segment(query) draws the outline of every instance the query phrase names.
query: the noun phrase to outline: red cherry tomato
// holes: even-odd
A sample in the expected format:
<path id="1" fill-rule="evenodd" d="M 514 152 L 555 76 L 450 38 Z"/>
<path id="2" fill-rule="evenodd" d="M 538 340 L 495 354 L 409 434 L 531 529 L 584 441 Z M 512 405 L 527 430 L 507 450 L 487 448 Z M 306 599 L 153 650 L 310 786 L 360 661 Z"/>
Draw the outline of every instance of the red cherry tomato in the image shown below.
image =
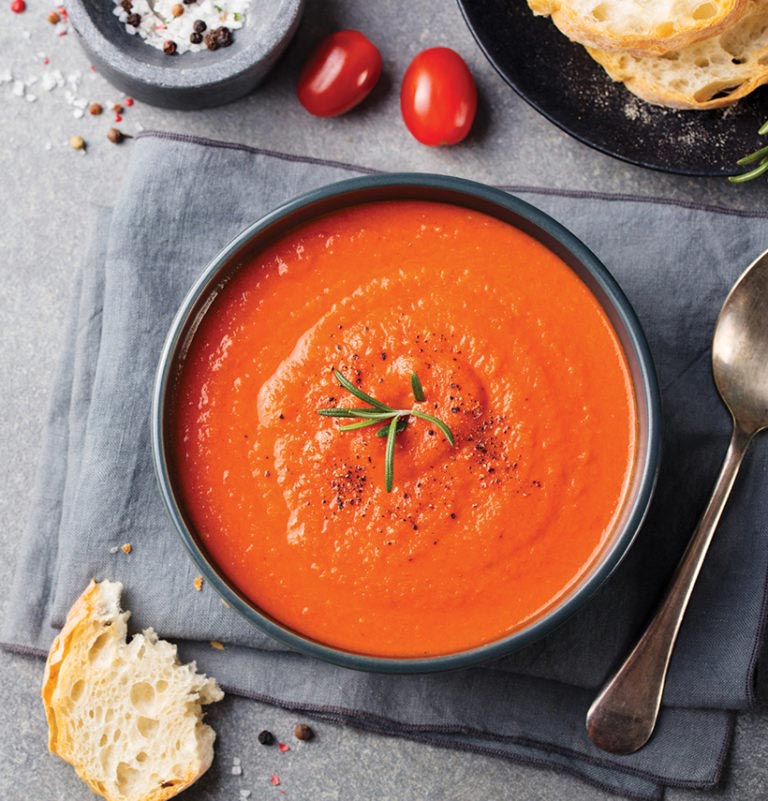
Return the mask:
<path id="1" fill-rule="evenodd" d="M 297 90 L 298 99 L 307 111 L 315 116 L 326 117 L 341 115 L 360 103 L 371 91 L 380 77 L 382 64 L 380 52 L 362 33 L 352 30 L 344 30 L 332 34 L 322 41 L 311 54 L 304 66 L 300 75 Z"/>
<path id="2" fill-rule="evenodd" d="M 469 132 L 474 121 L 477 104 L 477 92 L 474 80 L 464 60 L 453 50 L 442 46 L 421 51 L 413 60 L 406 71 L 401 88 L 401 110 L 404 121 L 412 135 L 420 142 L 429 146 L 455 144 L 463 140 Z"/>

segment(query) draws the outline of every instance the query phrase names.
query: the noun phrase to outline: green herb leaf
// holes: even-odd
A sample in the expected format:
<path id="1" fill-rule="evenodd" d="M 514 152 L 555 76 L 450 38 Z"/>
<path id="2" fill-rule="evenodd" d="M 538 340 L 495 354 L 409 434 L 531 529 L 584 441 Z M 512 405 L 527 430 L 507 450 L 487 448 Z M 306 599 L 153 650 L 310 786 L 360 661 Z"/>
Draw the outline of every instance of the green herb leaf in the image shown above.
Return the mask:
<path id="1" fill-rule="evenodd" d="M 761 159 L 764 157 L 768 156 L 768 145 L 758 150 L 753 153 L 738 160 L 737 163 L 738 165 L 743 166 L 752 163 Z"/>
<path id="2" fill-rule="evenodd" d="M 391 408 L 361 390 L 353 384 L 339 371 L 335 369 L 334 374 L 339 384 L 360 400 L 383 411 L 395 411 Z"/>
<path id="3" fill-rule="evenodd" d="M 759 165 L 751 170 L 737 175 L 728 177 L 729 182 L 737 184 L 749 182 L 765 174 L 768 170 L 768 147 L 763 147 L 746 156 L 739 159 L 736 163 L 740 166 L 745 166 L 759 161 Z M 768 133 L 768 120 L 758 130 L 758 135 L 762 136 Z"/>
<path id="4" fill-rule="evenodd" d="M 242 19 L 242 15 L 240 13 L 236 12 L 234 14 L 234 19 L 235 21 L 239 21 Z"/>
<path id="5" fill-rule="evenodd" d="M 412 372 L 411 377 L 411 384 L 412 390 L 414 397 L 417 402 L 424 402 L 426 399 L 421 382 L 416 374 Z"/>
<path id="6" fill-rule="evenodd" d="M 386 422 L 377 432 L 376 437 L 386 437 L 385 460 L 385 485 L 387 493 L 392 491 L 394 472 L 394 450 L 396 435 L 407 428 L 411 416 L 429 421 L 442 431 L 451 446 L 455 446 L 454 438 L 448 426 L 440 419 L 415 409 L 395 409 L 377 400 L 354 385 L 339 371 L 335 369 L 334 374 L 340 385 L 354 396 L 369 405 L 361 408 L 332 407 L 318 410 L 320 416 L 343 418 L 358 418 L 358 422 L 339 426 L 339 432 L 347 432 L 366 428 Z M 426 400 L 422 385 L 415 373 L 411 373 L 411 386 L 415 400 L 420 403 Z"/>
<path id="7" fill-rule="evenodd" d="M 747 172 L 734 176 L 729 176 L 728 180 L 732 183 L 744 183 L 752 180 L 768 172 L 768 158 L 766 158 L 755 168 Z"/>
<path id="8" fill-rule="evenodd" d="M 366 420 L 351 424 L 347 425 L 343 425 L 339 427 L 339 431 L 343 432 L 355 430 L 376 425 L 378 425 L 380 421 L 379 419 L 372 419 L 370 420 Z"/>
<path id="9" fill-rule="evenodd" d="M 439 428 L 443 433 L 451 446 L 455 446 L 455 441 L 452 433 L 449 427 L 440 419 L 431 415 L 413 409 L 411 413 L 414 416 L 431 422 Z"/>
<path id="10" fill-rule="evenodd" d="M 395 439 L 397 432 L 397 418 L 393 418 L 390 423 L 388 429 L 385 456 L 385 488 L 388 493 L 392 491 L 394 474 L 394 453 Z"/>
<path id="11" fill-rule="evenodd" d="M 408 418 L 400 417 L 397 424 L 397 433 L 399 433 L 407 428 L 408 424 Z M 389 428 L 389 424 L 383 426 L 377 431 L 376 436 L 380 438 L 383 438 L 387 436 Z"/>

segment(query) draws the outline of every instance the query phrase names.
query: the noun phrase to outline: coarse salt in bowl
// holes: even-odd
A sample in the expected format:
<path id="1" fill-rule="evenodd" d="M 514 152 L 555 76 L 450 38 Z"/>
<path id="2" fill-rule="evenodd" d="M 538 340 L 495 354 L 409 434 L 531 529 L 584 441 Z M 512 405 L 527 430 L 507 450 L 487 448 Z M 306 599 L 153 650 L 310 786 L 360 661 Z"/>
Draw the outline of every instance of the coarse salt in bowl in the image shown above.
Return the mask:
<path id="1" fill-rule="evenodd" d="M 275 64 L 297 30 L 305 0 L 196 0 L 192 3 L 170 0 L 128 0 L 124 6 L 92 0 L 73 0 L 68 6 L 69 17 L 93 66 L 117 88 L 141 101 L 168 108 L 197 109 L 231 102 L 253 90 Z M 231 32 L 232 46 L 220 46 L 214 51 L 206 44 L 205 35 L 224 28 Z M 190 40 L 196 21 L 204 23 L 203 41 L 195 43 Z M 130 13 L 139 15 L 138 25 L 127 24 Z"/>

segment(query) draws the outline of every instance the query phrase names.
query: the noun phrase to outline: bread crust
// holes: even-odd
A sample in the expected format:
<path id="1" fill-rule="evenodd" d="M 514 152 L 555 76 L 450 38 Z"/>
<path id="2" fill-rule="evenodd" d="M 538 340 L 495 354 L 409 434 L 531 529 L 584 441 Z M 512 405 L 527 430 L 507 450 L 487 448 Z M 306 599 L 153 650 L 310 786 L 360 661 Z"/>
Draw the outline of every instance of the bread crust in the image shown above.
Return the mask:
<path id="1" fill-rule="evenodd" d="M 49 730 L 49 749 L 73 766 L 78 775 L 93 792 L 111 801 L 126 801 L 126 794 L 111 792 L 100 779 L 90 774 L 80 757 L 81 745 L 77 740 L 77 730 L 70 726 L 71 700 L 71 688 L 74 681 L 87 679 L 87 651 L 100 636 L 117 637 L 121 645 L 125 646 L 125 622 L 130 614 L 119 610 L 119 604 L 110 611 L 107 607 L 101 585 L 93 580 L 70 609 L 64 626 L 52 644 L 46 663 L 41 693 Z M 140 797 L 131 796 L 131 801 L 165 801 L 175 796 L 196 781 L 210 766 L 213 754 L 212 743 L 215 735 L 209 727 L 198 721 L 197 726 L 209 732 L 211 746 L 209 757 L 203 756 L 200 762 L 190 764 L 184 776 L 174 775 L 167 786 L 159 785 Z M 219 700 L 223 695 L 214 682 L 209 679 L 212 689 L 201 701 Z M 151 642 L 157 642 L 154 633 L 150 629 L 142 635 Z M 118 599 L 121 585 L 112 583 L 113 592 Z"/>
<path id="2" fill-rule="evenodd" d="M 553 22 L 568 38 L 589 48 L 604 52 L 627 52 L 638 56 L 659 55 L 682 48 L 724 32 L 744 15 L 749 5 L 749 0 L 712 0 L 712 5 L 717 6 L 717 13 L 703 20 L 692 19 L 686 24 L 675 24 L 675 20 L 669 20 L 669 25 L 657 25 L 655 29 L 642 34 L 622 33 L 618 30 L 611 30 L 609 26 L 573 7 L 572 0 L 528 0 L 529 7 L 538 15 L 550 16 Z"/>
<path id="3" fill-rule="evenodd" d="M 768 2 L 751 2 L 748 13 L 735 25 L 719 36 L 661 57 L 648 55 L 641 57 L 586 48 L 592 57 L 600 64 L 614 81 L 623 82 L 632 93 L 649 103 L 677 109 L 704 110 L 723 108 L 731 105 L 768 82 Z"/>

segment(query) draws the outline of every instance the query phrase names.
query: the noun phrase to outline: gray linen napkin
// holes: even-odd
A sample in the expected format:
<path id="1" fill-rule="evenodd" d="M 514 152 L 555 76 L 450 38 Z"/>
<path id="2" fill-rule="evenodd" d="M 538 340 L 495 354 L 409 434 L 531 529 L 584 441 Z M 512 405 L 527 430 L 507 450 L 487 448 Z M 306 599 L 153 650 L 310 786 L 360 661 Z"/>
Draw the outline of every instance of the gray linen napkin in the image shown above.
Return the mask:
<path id="1" fill-rule="evenodd" d="M 659 485 L 648 520 L 630 555 L 592 601 L 549 637 L 491 666 L 448 674 L 416 677 L 369 675 L 333 667 L 285 650 L 245 623 L 207 588 L 198 594 L 191 584 L 196 573 L 161 506 L 151 467 L 148 428 L 150 390 L 160 348 L 175 309 L 208 260 L 238 231 L 277 204 L 310 189 L 369 170 L 170 134 L 144 134 L 135 144 L 132 165 L 116 208 L 101 213 L 95 242 L 77 278 L 72 313 L 54 391 L 30 525 L 21 554 L 13 596 L 0 638 L 7 648 L 43 654 L 71 604 L 91 577 L 121 579 L 135 628 L 153 625 L 162 636 L 181 641 L 182 656 L 195 659 L 230 691 L 371 730 L 564 770 L 631 798 L 660 799 L 665 786 L 706 788 L 719 782 L 732 733 L 733 711 L 755 704 L 754 677 L 766 613 L 768 441 L 758 441 L 747 460 L 697 588 L 673 660 L 658 732 L 648 747 L 633 756 L 611 757 L 594 748 L 584 734 L 584 716 L 595 690 L 631 644 L 665 584 L 705 502 L 727 442 L 730 421 L 712 386 L 709 364 L 710 337 L 719 306 L 742 268 L 768 245 L 766 216 L 623 196 L 606 196 L 517 187 L 514 192 L 553 215 L 583 239 L 617 276 L 643 322 L 654 354 L 664 395 L 665 451 Z M 127 541 L 134 547 L 130 556 L 110 551 Z M 207 646 L 213 638 L 228 644 L 222 653 Z"/>

